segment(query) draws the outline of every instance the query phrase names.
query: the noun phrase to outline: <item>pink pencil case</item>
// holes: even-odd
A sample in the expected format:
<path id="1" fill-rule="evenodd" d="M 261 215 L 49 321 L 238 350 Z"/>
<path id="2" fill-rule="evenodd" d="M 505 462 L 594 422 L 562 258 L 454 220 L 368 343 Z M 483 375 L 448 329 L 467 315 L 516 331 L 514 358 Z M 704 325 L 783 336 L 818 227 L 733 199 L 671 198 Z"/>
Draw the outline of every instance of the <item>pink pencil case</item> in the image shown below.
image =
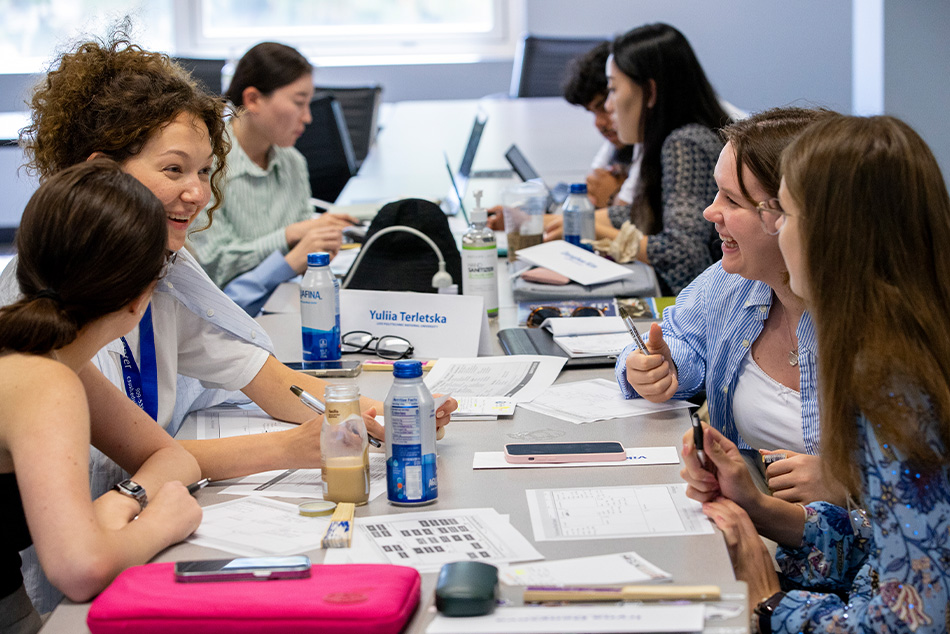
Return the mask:
<path id="1" fill-rule="evenodd" d="M 168 634 L 201 632 L 205 634 L 279 633 L 364 634 L 395 634 L 401 631 L 419 603 L 421 580 L 418 571 L 408 567 L 380 564 L 313 565 L 310 578 L 277 580 L 186 583 L 175 582 L 173 563 L 156 563 L 133 567 L 123 572 L 91 604 L 86 623 L 93 634 L 137 633 L 142 634 Z"/>

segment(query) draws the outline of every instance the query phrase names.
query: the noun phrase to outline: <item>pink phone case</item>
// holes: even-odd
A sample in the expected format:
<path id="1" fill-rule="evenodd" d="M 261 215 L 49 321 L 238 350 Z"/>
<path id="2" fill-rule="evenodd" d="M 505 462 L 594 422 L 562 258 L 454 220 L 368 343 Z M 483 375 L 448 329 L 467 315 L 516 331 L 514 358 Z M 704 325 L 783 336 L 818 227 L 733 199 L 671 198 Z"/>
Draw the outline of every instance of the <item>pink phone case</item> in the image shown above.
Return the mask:
<path id="1" fill-rule="evenodd" d="M 537 267 L 521 273 L 521 278 L 530 282 L 555 285 L 565 285 L 570 283 L 570 279 L 564 275 L 543 267 Z"/>
<path id="2" fill-rule="evenodd" d="M 625 461 L 627 457 L 625 451 L 602 453 L 553 453 L 529 455 L 511 455 L 507 449 L 510 445 L 506 444 L 504 453 L 506 462 L 513 464 L 540 463 L 568 463 Z M 573 442 L 555 443 L 512 443 L 529 445 L 534 444 L 556 445 L 561 444 L 567 445 L 579 443 Z"/>

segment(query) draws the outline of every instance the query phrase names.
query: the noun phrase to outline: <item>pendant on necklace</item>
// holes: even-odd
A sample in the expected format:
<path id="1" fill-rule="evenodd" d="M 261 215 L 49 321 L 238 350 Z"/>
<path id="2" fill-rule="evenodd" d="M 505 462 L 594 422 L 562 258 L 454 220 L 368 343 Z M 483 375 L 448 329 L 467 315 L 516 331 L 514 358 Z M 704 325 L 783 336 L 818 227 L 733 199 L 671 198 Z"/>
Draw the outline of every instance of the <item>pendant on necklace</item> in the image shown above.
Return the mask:
<path id="1" fill-rule="evenodd" d="M 799 363 L 798 351 L 796 347 L 796 349 L 789 351 L 787 359 L 789 364 L 792 366 L 797 366 Z"/>

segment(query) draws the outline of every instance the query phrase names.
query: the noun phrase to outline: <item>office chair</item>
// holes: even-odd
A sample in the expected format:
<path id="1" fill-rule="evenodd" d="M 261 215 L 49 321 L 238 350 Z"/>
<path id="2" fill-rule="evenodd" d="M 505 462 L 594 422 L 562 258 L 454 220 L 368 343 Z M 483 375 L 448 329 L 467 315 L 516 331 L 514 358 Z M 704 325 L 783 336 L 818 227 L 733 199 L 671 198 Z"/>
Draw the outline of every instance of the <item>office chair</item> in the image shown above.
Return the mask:
<path id="1" fill-rule="evenodd" d="M 509 96 L 513 98 L 526 97 L 543 97 L 562 96 L 569 61 L 585 53 L 605 40 L 601 38 L 589 38 L 581 39 L 544 37 L 525 35 L 520 42 L 514 61 Z"/>
<path id="2" fill-rule="evenodd" d="M 294 145 L 307 159 L 312 196 L 330 202 L 335 201 L 351 176 L 355 175 L 357 170 L 352 145 L 340 105 L 332 95 L 325 94 L 315 97 L 310 104 L 312 120 Z"/>
<path id="3" fill-rule="evenodd" d="M 342 109 L 353 147 L 357 168 L 361 165 L 376 137 L 378 116 L 381 99 L 382 86 L 377 85 L 361 87 L 329 87 L 319 86 L 315 87 L 317 95 L 330 94 L 338 101 Z"/>
<path id="4" fill-rule="evenodd" d="M 193 78 L 212 94 L 217 95 L 222 95 L 221 82 L 221 72 L 225 64 L 225 59 L 208 59 L 188 58 L 174 57 L 173 60 L 191 74 Z"/>

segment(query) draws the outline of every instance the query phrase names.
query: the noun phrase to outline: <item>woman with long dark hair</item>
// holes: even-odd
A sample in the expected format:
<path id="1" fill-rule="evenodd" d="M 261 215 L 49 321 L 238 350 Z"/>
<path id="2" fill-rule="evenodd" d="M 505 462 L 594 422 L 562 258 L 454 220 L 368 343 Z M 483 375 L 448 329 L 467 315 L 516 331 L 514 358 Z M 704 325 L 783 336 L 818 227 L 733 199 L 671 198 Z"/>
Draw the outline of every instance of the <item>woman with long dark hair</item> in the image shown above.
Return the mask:
<path id="1" fill-rule="evenodd" d="M 159 200 L 143 185 L 111 161 L 101 159 L 68 168 L 43 183 L 26 206 L 16 238 L 18 255 L 17 278 L 24 296 L 0 310 L 0 500 L 5 526 L 0 569 L 0 632 L 36 632 L 41 624 L 23 588 L 18 552 L 33 543 L 47 576 L 73 601 L 86 601 L 105 587 L 123 568 L 144 563 L 167 546 L 186 538 L 200 524 L 201 510 L 181 482 L 162 481 L 170 468 L 188 480 L 200 477 L 197 462 L 156 426 L 128 435 L 125 422 L 117 418 L 91 423 L 84 386 L 79 376 L 101 347 L 137 326 L 167 262 L 166 214 Z M 88 467 L 90 441 L 135 475 L 118 489 L 91 500 Z"/>
<path id="2" fill-rule="evenodd" d="M 597 237 L 620 240 L 615 249 L 626 260 L 636 259 L 653 265 L 665 294 L 676 294 L 720 256 L 714 228 L 702 217 L 702 212 L 713 200 L 717 191 L 713 173 L 723 143 L 718 130 L 732 121 L 723 109 L 688 41 L 679 31 L 670 25 L 660 23 L 638 27 L 616 38 L 611 45 L 607 68 L 609 95 L 605 107 L 611 115 L 620 141 L 628 145 L 641 144 L 642 158 L 632 204 L 616 206 L 597 211 Z M 560 228 L 556 222 L 546 230 L 546 238 L 555 237 Z"/>

